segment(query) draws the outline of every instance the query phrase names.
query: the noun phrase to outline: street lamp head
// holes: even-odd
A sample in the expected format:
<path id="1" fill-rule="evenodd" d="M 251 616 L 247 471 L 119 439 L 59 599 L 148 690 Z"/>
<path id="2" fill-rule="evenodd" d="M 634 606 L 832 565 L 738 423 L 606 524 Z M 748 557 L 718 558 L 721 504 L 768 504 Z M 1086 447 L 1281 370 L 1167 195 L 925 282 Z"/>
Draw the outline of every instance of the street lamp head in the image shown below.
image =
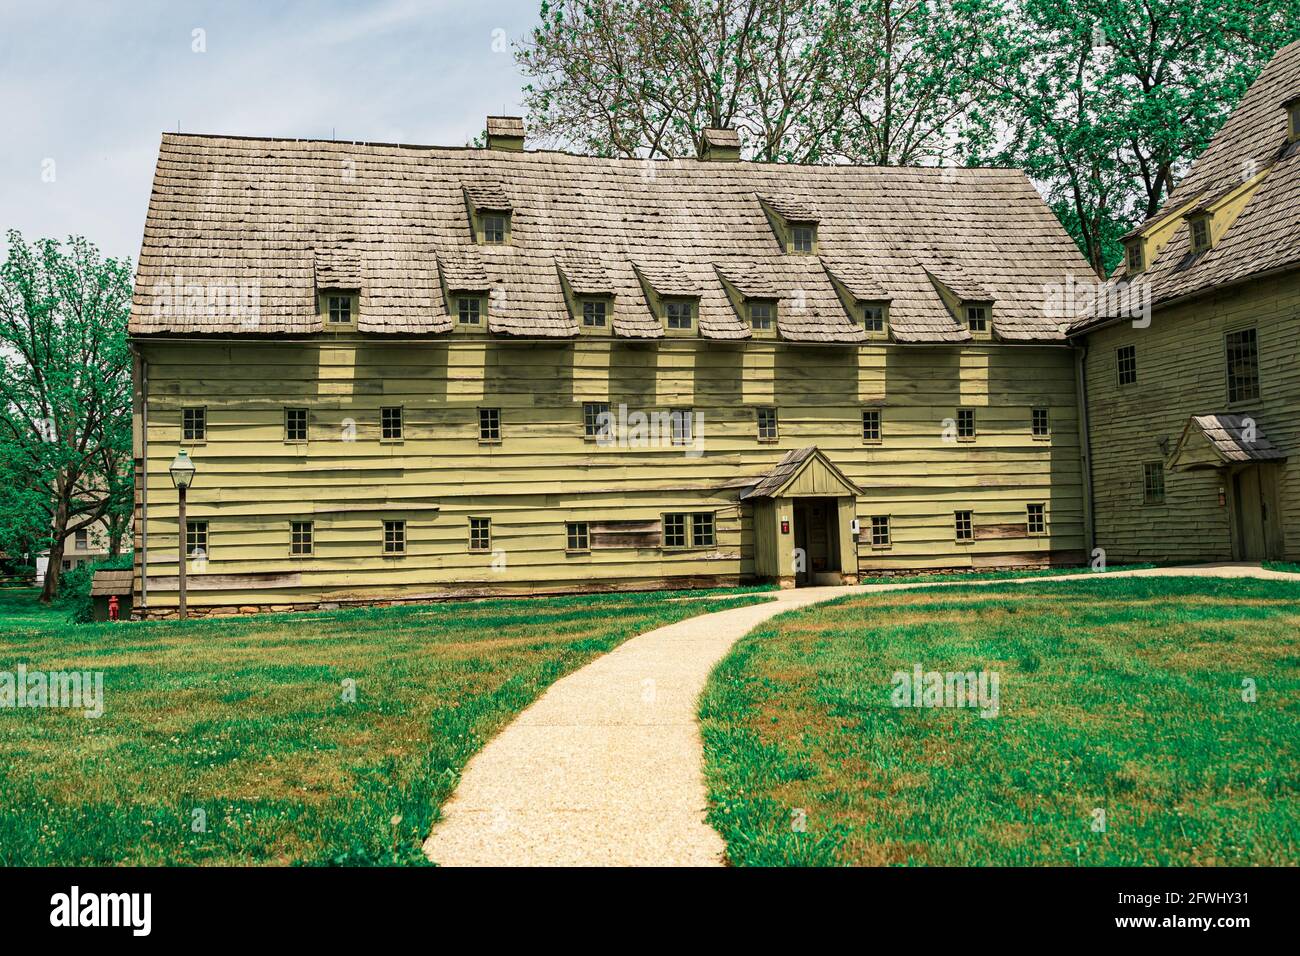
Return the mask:
<path id="1" fill-rule="evenodd" d="M 169 470 L 174 486 L 179 489 L 187 489 L 192 482 L 195 471 L 195 465 L 184 450 L 180 450 L 170 465 Z"/>

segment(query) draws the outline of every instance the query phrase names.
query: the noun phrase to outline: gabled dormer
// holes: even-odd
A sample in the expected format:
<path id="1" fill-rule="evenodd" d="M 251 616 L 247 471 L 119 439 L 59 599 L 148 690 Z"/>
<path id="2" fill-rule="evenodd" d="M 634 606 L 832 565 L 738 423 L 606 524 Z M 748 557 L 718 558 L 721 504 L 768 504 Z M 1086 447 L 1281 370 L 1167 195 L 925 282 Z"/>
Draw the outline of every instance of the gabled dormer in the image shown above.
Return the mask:
<path id="1" fill-rule="evenodd" d="M 459 334 L 486 334 L 489 330 L 489 310 L 491 299 L 491 282 L 476 248 L 468 247 L 454 252 L 440 253 L 437 257 L 440 281 L 452 332 Z"/>
<path id="2" fill-rule="evenodd" d="M 806 204 L 795 198 L 759 195 L 758 199 L 783 251 L 789 254 L 812 255 L 818 252 L 818 228 L 819 218 L 816 212 Z"/>
<path id="3" fill-rule="evenodd" d="M 471 231 L 476 244 L 488 246 L 509 244 L 511 240 L 512 204 L 502 185 L 498 182 L 477 180 L 462 182 Z"/>
<path id="4" fill-rule="evenodd" d="M 779 323 L 781 294 L 778 286 L 762 268 L 737 264 L 716 267 L 723 287 L 737 314 L 754 338 L 778 338 L 780 333 Z"/>
<path id="5" fill-rule="evenodd" d="M 567 306 L 580 334 L 596 336 L 610 335 L 613 331 L 615 298 L 613 286 L 600 260 L 593 256 L 577 253 L 568 253 L 557 258 L 556 262 Z"/>
<path id="6" fill-rule="evenodd" d="M 322 248 L 315 251 L 314 262 L 317 309 L 322 328 L 328 332 L 343 332 L 357 330 L 359 319 L 362 285 L 360 256 L 354 251 L 344 248 Z"/>
<path id="7" fill-rule="evenodd" d="M 947 262 L 941 272 L 927 269 L 927 273 L 944 304 L 956 321 L 974 340 L 985 341 L 992 340 L 994 336 L 994 297 L 953 262 Z"/>
<path id="8" fill-rule="evenodd" d="M 659 323 L 663 334 L 667 336 L 695 336 L 699 334 L 698 320 L 701 291 L 699 284 L 680 268 L 659 263 L 655 264 L 636 262 L 633 266 L 652 314 Z"/>
<path id="9" fill-rule="evenodd" d="M 1209 251 L 1214 242 L 1213 224 L 1213 213 L 1208 209 L 1202 207 L 1192 211 L 1186 216 L 1189 232 L 1189 240 L 1190 252 L 1194 255 L 1199 255 Z"/>
<path id="10" fill-rule="evenodd" d="M 1147 267 L 1145 248 L 1145 241 L 1141 233 L 1123 238 L 1123 242 L 1125 250 L 1125 271 L 1128 276 L 1134 276 L 1143 273 Z"/>
<path id="11" fill-rule="evenodd" d="M 892 298 L 870 271 L 860 265 L 852 263 L 822 263 L 840 300 L 853 323 L 862 328 L 869 341 L 886 341 L 890 338 L 889 325 L 889 311 Z"/>

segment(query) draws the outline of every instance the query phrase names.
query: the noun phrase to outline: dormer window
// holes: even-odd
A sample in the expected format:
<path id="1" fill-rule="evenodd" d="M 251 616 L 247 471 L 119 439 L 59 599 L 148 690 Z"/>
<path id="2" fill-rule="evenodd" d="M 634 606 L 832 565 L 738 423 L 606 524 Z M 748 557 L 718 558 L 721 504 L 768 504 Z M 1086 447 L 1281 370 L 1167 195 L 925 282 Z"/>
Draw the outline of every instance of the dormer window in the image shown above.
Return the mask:
<path id="1" fill-rule="evenodd" d="M 966 305 L 965 312 L 967 328 L 972 336 L 989 336 L 989 310 L 987 305 Z"/>
<path id="2" fill-rule="evenodd" d="M 319 310 L 324 320 L 324 325 L 327 330 L 352 329 L 356 327 L 358 312 L 359 294 L 345 290 L 328 290 L 320 294 Z"/>
<path id="3" fill-rule="evenodd" d="M 869 303 L 862 306 L 863 326 L 869 337 L 876 339 L 884 338 L 887 334 L 887 306 L 883 303 Z"/>
<path id="4" fill-rule="evenodd" d="M 816 236 L 816 228 L 814 224 L 796 224 L 791 227 L 791 251 L 795 253 L 813 253 Z"/>
<path id="5" fill-rule="evenodd" d="M 1126 247 L 1126 271 L 1130 274 L 1141 273 L 1145 268 L 1143 245 L 1141 238 L 1128 243 Z"/>
<path id="6" fill-rule="evenodd" d="M 593 299 L 586 299 L 581 302 L 583 329 L 602 330 L 607 327 L 608 304 L 605 300 Z"/>
<path id="7" fill-rule="evenodd" d="M 1210 217 L 1206 214 L 1201 214 L 1189 218 L 1191 249 L 1194 254 L 1203 253 L 1211 248 L 1212 240 Z"/>
<path id="8" fill-rule="evenodd" d="M 498 213 L 490 213 L 480 215 L 480 231 L 482 243 L 489 245 L 502 244 L 506 242 L 508 219 L 506 215 Z"/>
<path id="9" fill-rule="evenodd" d="M 749 301 L 748 306 L 749 317 L 751 328 L 755 331 L 773 331 L 776 309 L 773 301 Z"/>
<path id="10" fill-rule="evenodd" d="M 477 296 L 462 296 L 457 297 L 457 326 L 475 329 L 481 327 L 484 309 L 482 297 Z"/>
<path id="11" fill-rule="evenodd" d="M 1284 105 L 1288 115 L 1288 140 L 1293 143 L 1300 141 L 1300 96 L 1289 101 Z"/>
<path id="12" fill-rule="evenodd" d="M 671 331 L 690 331 L 694 325 L 694 302 L 690 300 L 669 300 L 664 304 L 666 328 Z"/>

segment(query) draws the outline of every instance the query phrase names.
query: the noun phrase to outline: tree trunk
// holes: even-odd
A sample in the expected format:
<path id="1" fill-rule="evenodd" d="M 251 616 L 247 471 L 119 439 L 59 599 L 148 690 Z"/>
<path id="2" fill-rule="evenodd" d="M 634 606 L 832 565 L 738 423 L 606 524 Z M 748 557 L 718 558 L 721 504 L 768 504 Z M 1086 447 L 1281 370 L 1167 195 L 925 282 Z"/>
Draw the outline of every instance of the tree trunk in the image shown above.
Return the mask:
<path id="1" fill-rule="evenodd" d="M 68 511 L 66 502 L 60 501 L 56 509 L 51 530 L 52 538 L 47 567 L 40 600 L 44 603 L 51 603 L 58 594 L 61 576 L 62 564 L 65 547 L 66 530 L 68 521 Z"/>

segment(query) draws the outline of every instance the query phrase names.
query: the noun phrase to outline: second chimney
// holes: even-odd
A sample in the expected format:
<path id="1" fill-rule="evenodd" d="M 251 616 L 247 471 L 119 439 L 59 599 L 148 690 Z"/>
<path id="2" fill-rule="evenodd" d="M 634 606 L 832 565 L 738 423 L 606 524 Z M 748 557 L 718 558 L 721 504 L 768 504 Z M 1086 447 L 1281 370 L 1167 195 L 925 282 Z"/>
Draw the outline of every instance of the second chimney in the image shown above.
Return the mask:
<path id="1" fill-rule="evenodd" d="M 740 143 L 738 135 L 735 129 L 711 128 L 703 131 L 698 152 L 698 158 L 702 161 L 715 161 L 734 162 L 740 160 Z"/>
<path id="2" fill-rule="evenodd" d="M 486 122 L 486 140 L 487 148 L 504 150 L 519 151 L 524 150 L 525 131 L 522 118 L 515 116 L 488 116 Z"/>

